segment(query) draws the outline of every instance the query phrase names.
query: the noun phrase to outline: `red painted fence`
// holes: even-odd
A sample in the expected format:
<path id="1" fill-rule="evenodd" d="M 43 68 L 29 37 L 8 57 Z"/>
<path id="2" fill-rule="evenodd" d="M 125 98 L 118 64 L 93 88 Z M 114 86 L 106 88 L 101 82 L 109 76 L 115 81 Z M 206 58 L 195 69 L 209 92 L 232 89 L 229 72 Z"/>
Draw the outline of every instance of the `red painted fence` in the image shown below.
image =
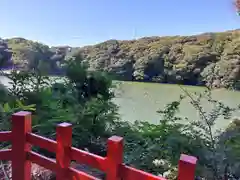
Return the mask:
<path id="1" fill-rule="evenodd" d="M 57 126 L 56 131 L 56 141 L 51 140 L 37 135 L 31 132 L 31 113 L 22 111 L 12 115 L 12 131 L 0 132 L 0 141 L 10 141 L 12 144 L 12 149 L 4 150 L 0 150 L 0 160 L 10 160 L 12 163 L 12 180 L 31 180 L 31 161 L 56 173 L 56 180 L 97 180 L 97 178 L 75 169 L 70 166 L 71 161 L 75 161 L 79 163 L 85 164 L 105 172 L 107 180 L 166 180 L 165 178 L 152 175 L 148 173 L 130 167 L 123 164 L 123 138 L 116 136 L 109 137 L 107 144 L 107 156 L 103 157 L 80 150 L 72 147 L 72 125 L 67 123 L 62 123 Z M 178 177 L 179 180 L 194 180 L 194 175 L 197 159 L 194 157 L 185 155 L 181 155 L 179 162 Z M 56 161 L 43 156 L 30 150 L 32 145 L 48 150 L 50 152 L 56 153 Z"/>

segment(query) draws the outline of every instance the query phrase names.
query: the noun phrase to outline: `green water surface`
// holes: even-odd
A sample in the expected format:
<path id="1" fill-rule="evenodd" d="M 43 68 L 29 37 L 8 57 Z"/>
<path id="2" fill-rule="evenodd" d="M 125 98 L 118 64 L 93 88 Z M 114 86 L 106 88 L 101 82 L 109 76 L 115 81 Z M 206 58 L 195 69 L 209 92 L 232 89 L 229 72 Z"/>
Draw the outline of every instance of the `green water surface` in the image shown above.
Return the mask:
<path id="1" fill-rule="evenodd" d="M 117 86 L 117 90 L 116 97 L 114 100 L 119 106 L 119 112 L 123 120 L 131 121 L 132 122 L 136 120 L 146 121 L 154 123 L 159 123 L 160 116 L 157 112 L 159 109 L 163 109 L 166 104 L 178 99 L 184 92 L 179 85 L 160 84 L 154 83 L 132 82 L 122 82 Z M 236 107 L 240 102 L 240 92 L 234 91 L 230 91 L 223 89 L 216 89 L 212 91 L 212 97 L 215 99 L 220 100 L 231 107 Z M 179 115 L 183 117 L 188 117 L 190 121 L 200 117 L 197 112 L 190 103 L 190 99 L 186 98 L 181 103 Z M 204 92 L 207 89 L 203 87 L 191 86 L 180 86 L 185 89 L 191 93 L 197 92 L 198 93 Z M 224 128 L 229 124 L 229 120 L 225 120 L 221 117 L 217 122 L 217 128 Z M 206 101 L 202 101 L 201 103 L 205 111 L 210 111 L 213 106 Z M 239 116 L 240 112 L 237 112 L 232 115 L 235 116 Z"/>
<path id="2" fill-rule="evenodd" d="M 158 110 L 163 109 L 166 104 L 179 99 L 179 96 L 185 92 L 177 85 L 161 84 L 155 83 L 133 82 L 115 82 L 116 84 L 115 95 L 116 93 L 116 98 L 114 98 L 114 102 L 119 106 L 119 113 L 122 120 L 133 122 L 134 120 L 147 121 L 153 123 L 158 123 L 160 119 L 160 116 L 157 112 Z M 212 93 L 214 99 L 220 100 L 231 107 L 234 107 L 240 104 L 240 92 L 234 91 L 230 91 L 223 89 L 216 89 L 212 91 Z M 187 117 L 191 120 L 199 119 L 199 116 L 197 112 L 189 102 L 190 100 L 189 98 L 185 98 L 181 103 L 179 115 L 183 117 Z M 191 93 L 197 92 L 198 93 L 204 92 L 207 88 L 195 86 L 180 86 L 185 89 Z M 226 127 L 230 121 L 220 118 L 217 122 L 217 129 Z M 200 102 L 206 111 L 210 111 L 212 107 L 207 101 Z M 9 86 L 9 79 L 1 75 L 0 81 L 7 86 Z M 240 117 L 240 112 L 237 112 L 232 115 Z"/>

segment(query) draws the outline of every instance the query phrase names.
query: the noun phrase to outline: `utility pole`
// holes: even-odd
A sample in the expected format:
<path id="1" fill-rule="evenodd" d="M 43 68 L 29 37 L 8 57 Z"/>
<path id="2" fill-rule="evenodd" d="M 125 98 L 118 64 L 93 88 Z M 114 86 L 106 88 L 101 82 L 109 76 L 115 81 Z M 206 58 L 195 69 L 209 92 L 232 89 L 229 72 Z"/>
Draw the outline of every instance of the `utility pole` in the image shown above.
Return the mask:
<path id="1" fill-rule="evenodd" d="M 133 39 L 136 40 L 137 39 L 136 34 L 136 30 L 134 26 L 133 33 Z"/>

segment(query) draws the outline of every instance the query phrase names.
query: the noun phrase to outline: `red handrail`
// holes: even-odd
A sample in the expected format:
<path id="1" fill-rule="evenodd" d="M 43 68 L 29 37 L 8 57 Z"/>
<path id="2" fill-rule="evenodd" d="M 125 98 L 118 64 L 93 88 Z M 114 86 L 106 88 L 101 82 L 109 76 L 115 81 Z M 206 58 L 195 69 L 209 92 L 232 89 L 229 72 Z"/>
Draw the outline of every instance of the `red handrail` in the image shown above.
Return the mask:
<path id="1" fill-rule="evenodd" d="M 35 163 L 56 173 L 56 180 L 78 180 L 82 179 L 87 180 L 96 180 L 97 178 L 80 171 L 69 166 L 73 160 L 79 163 L 85 164 L 105 172 L 107 180 L 133 180 L 137 179 L 146 180 L 166 180 L 165 178 L 156 176 L 134 168 L 127 166 L 123 164 L 123 137 L 113 136 L 107 140 L 107 156 L 103 157 L 72 147 L 72 125 L 68 123 L 62 123 L 57 126 L 56 133 L 56 141 L 42 137 L 31 132 L 32 128 L 31 123 L 31 113 L 22 111 L 12 115 L 12 131 L 0 132 L 0 141 L 11 141 L 12 145 L 12 149 L 4 150 L 0 150 L 0 160 L 10 160 L 12 163 L 12 180 L 31 180 L 31 162 Z M 194 157 L 185 155 L 181 155 L 179 162 L 178 180 L 194 180 L 194 176 L 197 159 Z M 33 145 L 42 148 L 51 152 L 56 153 L 56 160 L 51 159 L 32 151 L 31 148 Z"/>

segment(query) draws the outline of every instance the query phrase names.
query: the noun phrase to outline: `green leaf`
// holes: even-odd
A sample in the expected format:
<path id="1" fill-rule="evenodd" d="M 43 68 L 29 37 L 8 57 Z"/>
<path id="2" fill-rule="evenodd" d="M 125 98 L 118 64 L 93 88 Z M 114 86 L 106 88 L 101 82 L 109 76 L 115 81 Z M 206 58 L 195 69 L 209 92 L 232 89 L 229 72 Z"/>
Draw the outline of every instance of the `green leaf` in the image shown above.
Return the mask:
<path id="1" fill-rule="evenodd" d="M 5 103 L 3 106 L 4 113 L 5 112 L 11 112 L 11 106 L 10 108 L 9 103 Z"/>
<path id="2" fill-rule="evenodd" d="M 19 100 L 17 98 L 16 103 L 17 107 L 21 108 L 25 108 L 24 107 L 23 103 Z"/>

